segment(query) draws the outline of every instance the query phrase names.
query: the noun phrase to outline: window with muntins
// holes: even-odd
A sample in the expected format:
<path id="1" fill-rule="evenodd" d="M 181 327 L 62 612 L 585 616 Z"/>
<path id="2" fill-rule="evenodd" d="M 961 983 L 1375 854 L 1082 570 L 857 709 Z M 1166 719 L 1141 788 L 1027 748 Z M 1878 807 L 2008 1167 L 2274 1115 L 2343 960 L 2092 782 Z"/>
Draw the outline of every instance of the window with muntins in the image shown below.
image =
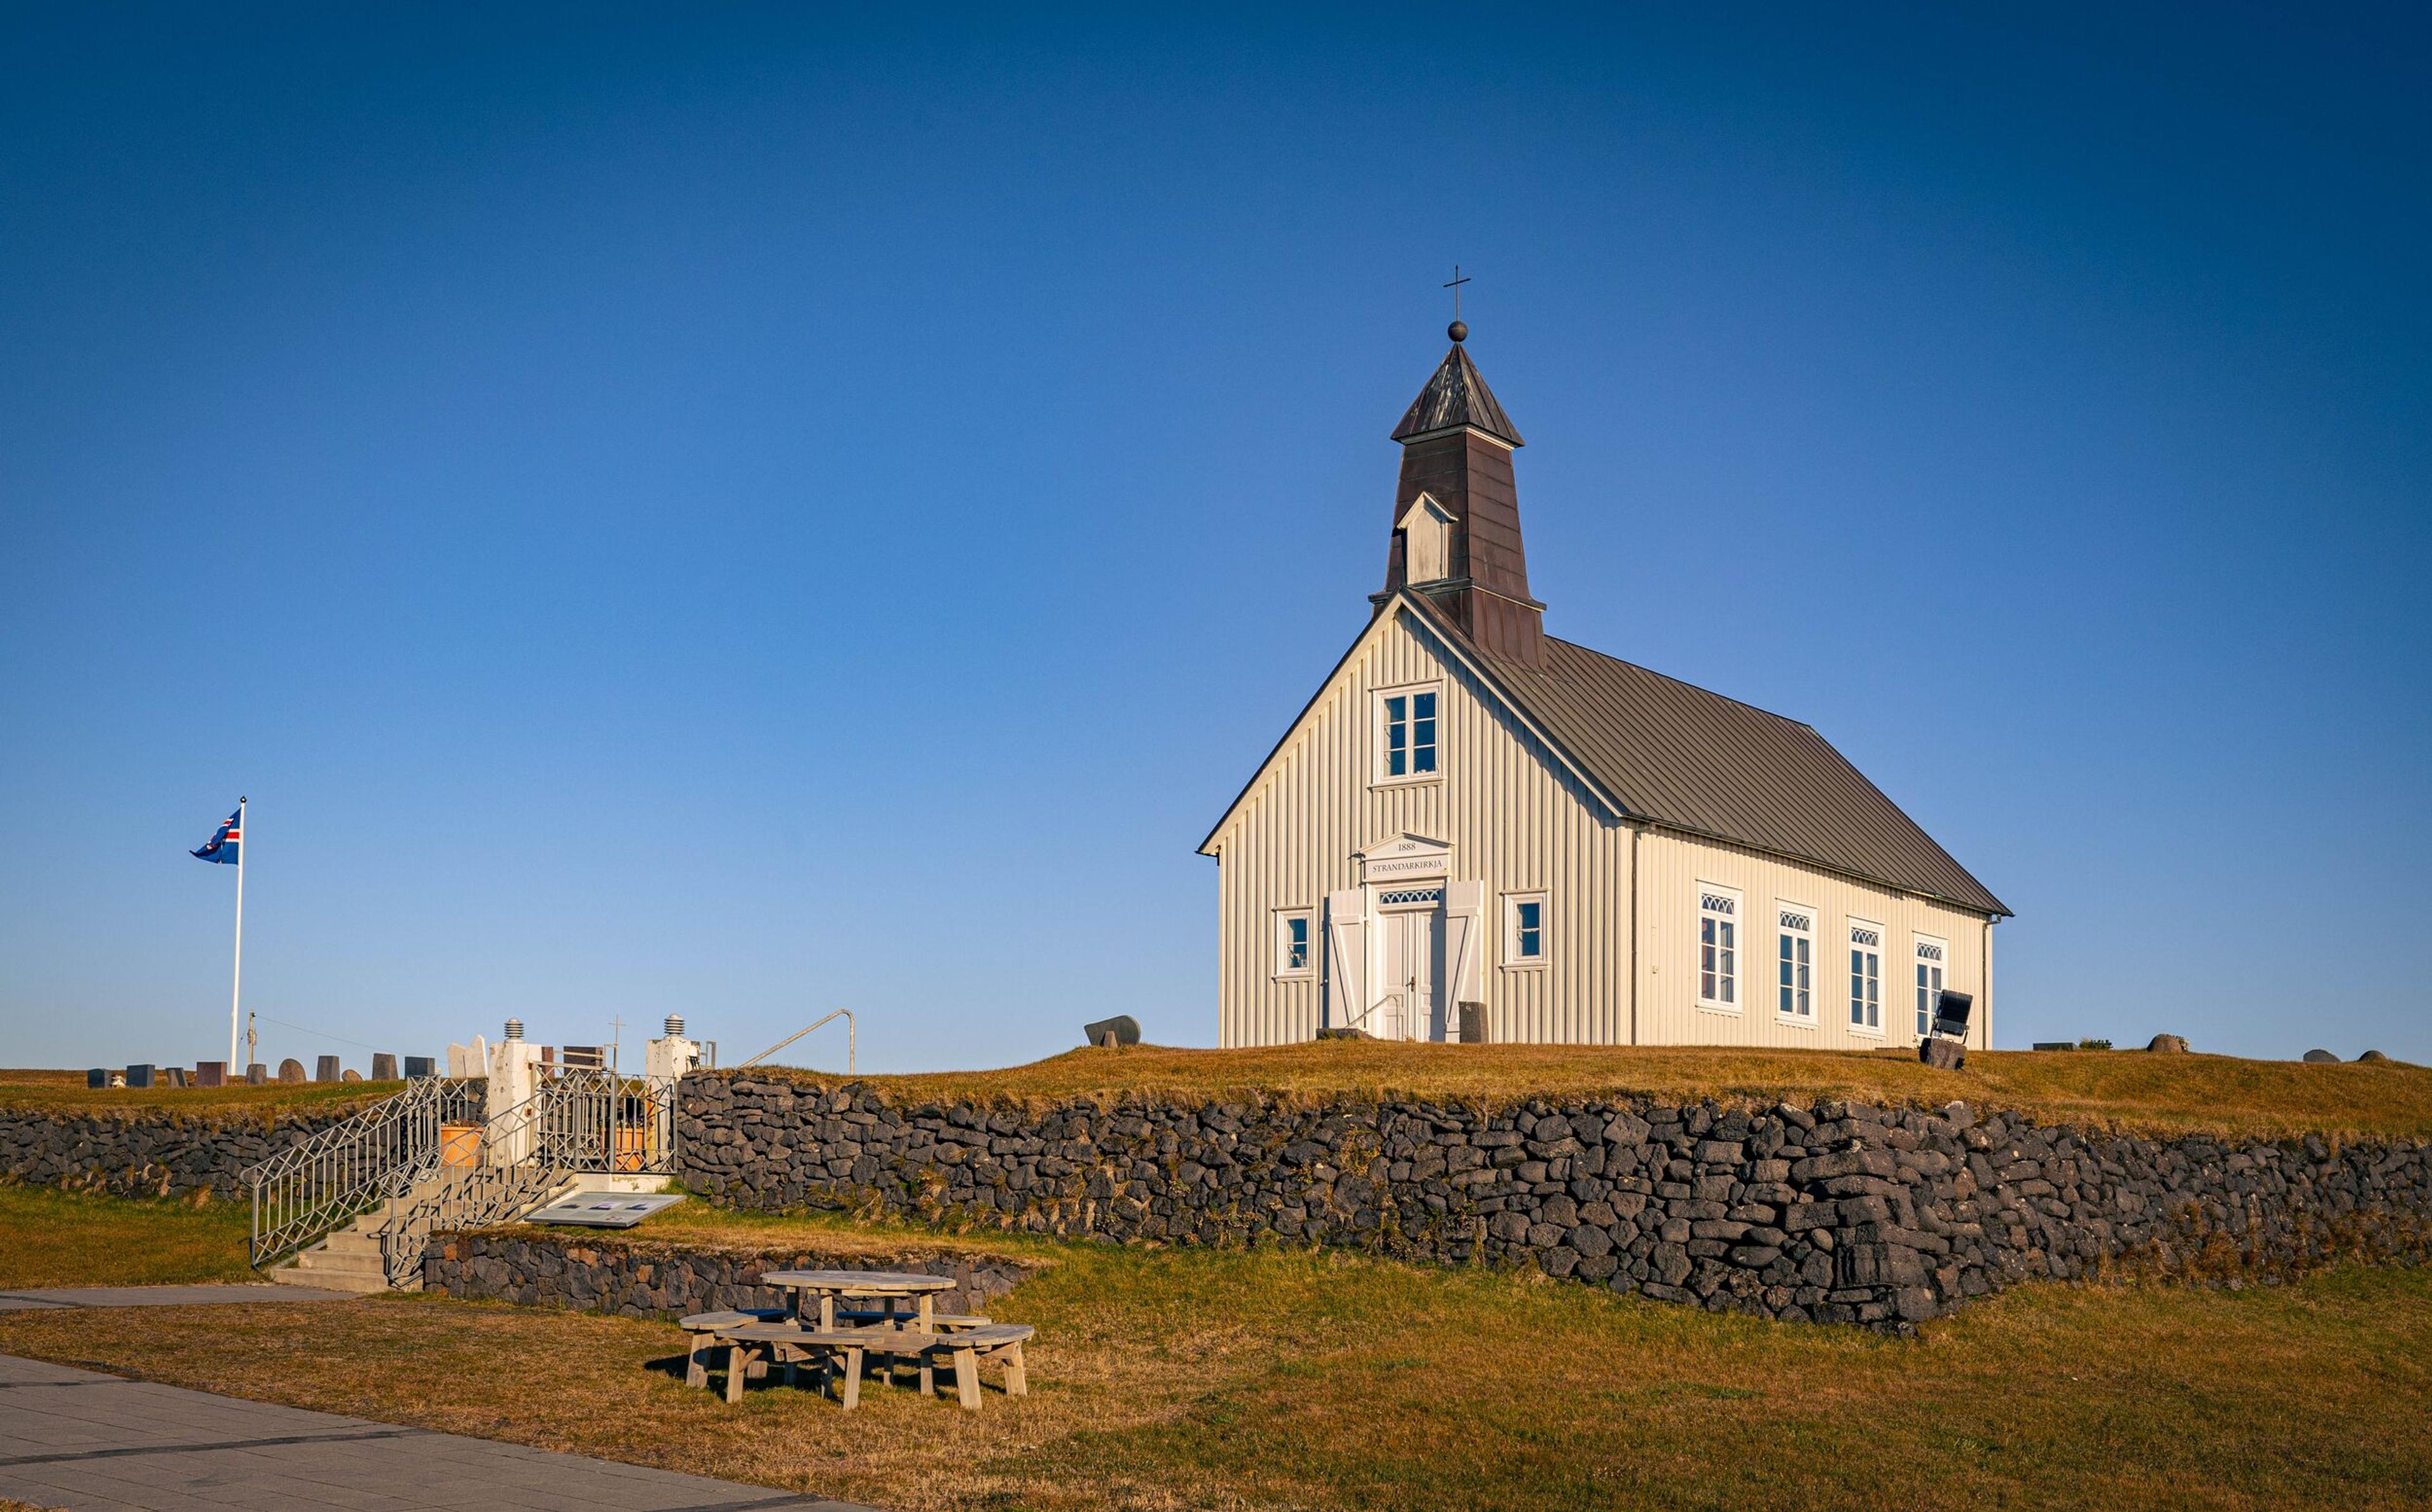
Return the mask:
<path id="1" fill-rule="evenodd" d="M 1738 954 L 1736 937 L 1738 895 L 1719 889 L 1701 886 L 1699 916 L 1699 1001 L 1701 1005 L 1737 1009 L 1739 1002 L 1737 992 Z"/>
<path id="2" fill-rule="evenodd" d="M 1507 965 L 1518 966 L 1541 965 L 1545 959 L 1545 903 L 1543 895 L 1515 895 L 1506 899 L 1507 940 L 1505 957 Z"/>
<path id="3" fill-rule="evenodd" d="M 1438 694 L 1431 690 L 1413 690 L 1382 696 L 1384 776 L 1389 779 L 1426 776 L 1438 771 Z"/>
<path id="4" fill-rule="evenodd" d="M 1947 947 L 1945 941 L 1920 935 L 1916 938 L 1915 980 L 1917 1033 L 1922 1039 L 1930 1034 L 1934 1012 L 1944 985 Z"/>
<path id="5" fill-rule="evenodd" d="M 1849 1008 L 1851 1027 L 1879 1033 L 1882 1027 L 1881 1007 L 1881 955 L 1883 932 L 1879 926 L 1853 921 L 1849 928 Z"/>
<path id="6" fill-rule="evenodd" d="M 1275 975 L 1279 977 L 1304 976 L 1311 973 L 1313 958 L 1312 916 L 1305 911 L 1276 915 L 1276 957 Z"/>
<path id="7" fill-rule="evenodd" d="M 1779 1011 L 1783 1016 L 1804 1021 L 1814 1020 L 1813 983 L 1814 911 L 1784 903 L 1778 908 L 1779 938 Z"/>

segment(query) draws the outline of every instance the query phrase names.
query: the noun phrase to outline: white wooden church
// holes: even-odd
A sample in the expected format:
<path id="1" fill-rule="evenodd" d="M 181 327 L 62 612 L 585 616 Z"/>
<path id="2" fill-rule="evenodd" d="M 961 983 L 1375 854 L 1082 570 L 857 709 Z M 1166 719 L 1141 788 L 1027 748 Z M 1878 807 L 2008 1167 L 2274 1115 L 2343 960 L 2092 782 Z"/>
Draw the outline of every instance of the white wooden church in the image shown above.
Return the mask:
<path id="1" fill-rule="evenodd" d="M 1226 1047 L 1302 1041 L 1333 1028 L 1391 1039 L 1599 1044 L 1714 1044 L 1856 1048 L 1917 1044 L 1944 986 L 1975 995 L 1968 1045 L 1991 1043 L 1992 928 L 2007 908 L 1810 727 L 1545 634 L 1527 577 L 1512 462 L 1522 440 L 1468 356 L 1458 321 L 1450 349 L 1392 436 L 1403 447 L 1384 585 L 1370 620 L 1200 848 L 1220 864 L 1220 1036 Z"/>

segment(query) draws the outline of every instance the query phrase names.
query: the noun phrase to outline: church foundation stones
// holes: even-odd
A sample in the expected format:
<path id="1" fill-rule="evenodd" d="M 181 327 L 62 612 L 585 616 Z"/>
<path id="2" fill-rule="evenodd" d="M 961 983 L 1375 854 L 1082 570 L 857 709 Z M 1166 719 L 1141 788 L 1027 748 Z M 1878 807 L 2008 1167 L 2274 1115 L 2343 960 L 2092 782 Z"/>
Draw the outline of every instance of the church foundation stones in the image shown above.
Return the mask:
<path id="1" fill-rule="evenodd" d="M 1714 1310 L 1901 1329 L 2028 1277 L 2083 1278 L 2120 1272 L 2255 1279 L 2346 1257 L 2419 1259 L 2432 1256 L 2432 1154 L 2423 1143 L 2237 1142 L 2196 1136 L 2166 1141 L 2038 1125 L 2014 1114 L 1893 1109 L 1839 1101 L 1754 1109 L 1632 1100 L 1534 1100 L 1491 1109 L 1417 1101 L 1306 1107 L 1248 1098 L 1182 1106 L 1138 1099 L 999 1106 L 888 1103 L 870 1088 L 728 1072 L 686 1077 L 679 1100 L 684 1184 L 694 1192 L 749 1210 L 849 1207 L 907 1219 L 1145 1243 L 1329 1245 L 1447 1265 L 1497 1264 Z"/>

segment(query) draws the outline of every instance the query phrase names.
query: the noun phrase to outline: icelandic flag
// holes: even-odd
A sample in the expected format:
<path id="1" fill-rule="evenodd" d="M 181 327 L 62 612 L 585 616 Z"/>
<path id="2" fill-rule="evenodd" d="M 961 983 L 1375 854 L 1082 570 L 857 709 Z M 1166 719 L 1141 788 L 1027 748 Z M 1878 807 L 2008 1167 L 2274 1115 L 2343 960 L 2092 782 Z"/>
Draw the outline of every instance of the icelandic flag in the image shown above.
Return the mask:
<path id="1" fill-rule="evenodd" d="M 235 864 L 239 862 L 242 838 L 239 814 L 232 815 L 221 825 L 205 846 L 191 852 L 195 857 L 214 864 Z"/>

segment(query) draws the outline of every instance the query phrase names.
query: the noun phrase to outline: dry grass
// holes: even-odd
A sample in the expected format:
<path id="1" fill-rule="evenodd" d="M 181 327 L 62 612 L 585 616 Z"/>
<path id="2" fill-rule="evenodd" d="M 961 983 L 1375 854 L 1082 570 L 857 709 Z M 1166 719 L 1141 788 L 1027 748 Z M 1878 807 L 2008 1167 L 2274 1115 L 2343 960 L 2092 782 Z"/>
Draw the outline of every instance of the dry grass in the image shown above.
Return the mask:
<path id="1" fill-rule="evenodd" d="M 871 1391 L 860 1415 L 772 1384 L 732 1409 L 674 1375 L 681 1336 L 664 1324 L 431 1300 L 0 1316 L 0 1349 L 232 1393 L 908 1508 L 2421 1508 L 2432 1498 L 2432 1272 L 2349 1270 L 2243 1294 L 2140 1286 L 2029 1286 L 1928 1326 L 1919 1341 L 1702 1314 L 1505 1272 L 1430 1270 L 1338 1254 L 1131 1250 L 1006 1240 L 1002 1248 L 1052 1250 L 1061 1262 L 990 1309 L 1039 1326 L 1029 1400 L 989 1396 L 976 1418 L 905 1392 Z M 733 1232 L 834 1247 L 835 1220 L 761 1220 Z M 926 1233 L 870 1231 L 881 1243 L 932 1243 Z"/>
<path id="2" fill-rule="evenodd" d="M 266 1114 L 296 1107 L 365 1102 L 394 1094 L 405 1085 L 402 1082 L 271 1084 L 254 1087 L 241 1083 L 217 1088 L 90 1088 L 83 1071 L 15 1068 L 0 1070 L 0 1107 L 81 1112 L 117 1110 L 167 1111 L 173 1114 L 208 1115 L 250 1111 Z"/>
<path id="3" fill-rule="evenodd" d="M 1936 1072 L 1898 1052 L 1440 1045 L 1334 1041 L 1252 1050 L 1214 1050 L 1142 1046 L 1115 1050 L 1084 1049 L 1005 1070 L 863 1078 L 885 1096 L 905 1104 L 935 1100 L 1148 1096 L 1195 1099 L 1263 1094 L 1304 1100 L 1399 1096 L 1469 1101 L 1623 1094 L 1766 1102 L 1786 1099 L 1849 1098 L 1896 1104 L 1937 1106 L 1958 1098 L 1981 1108 L 2008 1108 L 2054 1122 L 2095 1123 L 2155 1133 L 2212 1132 L 2266 1138 L 2310 1132 L 2341 1135 L 2432 1136 L 2432 1069 L 2397 1063 L 2322 1066 L 2205 1055 L 2153 1055 L 2141 1052 L 1971 1052 L 1965 1072 Z M 836 1074 L 776 1068 L 785 1075 L 836 1081 Z"/>
<path id="4" fill-rule="evenodd" d="M 967 1099 L 1029 1101 L 1074 1097 L 1196 1099 L 1266 1095 L 1306 1100 L 1400 1096 L 1489 1103 L 1531 1098 L 1631 1094 L 1751 1102 L 1843 1098 L 1929 1107 L 1961 1098 L 1981 1108 L 2012 1108 L 2047 1121 L 2087 1123 L 2156 1134 L 2213 1133 L 2267 1139 L 2312 1132 L 2338 1136 L 2432 1137 L 2432 1068 L 2396 1063 L 2322 1066 L 2206 1055 L 2151 1055 L 2141 1052 L 1972 1052 L 1965 1072 L 1934 1072 L 1905 1053 L 1713 1049 L 1431 1045 L 1336 1041 L 1231 1051 L 1140 1046 L 1120 1050 L 1080 1050 L 1011 1069 L 860 1078 L 901 1103 Z M 0 1070 L 0 1105 L 63 1110 L 153 1109 L 205 1115 L 365 1101 L 397 1091 L 402 1083 L 315 1084 L 211 1089 L 89 1090 L 80 1072 Z M 765 1067 L 759 1073 L 838 1081 L 838 1073 Z"/>
<path id="5" fill-rule="evenodd" d="M 232 1204 L 127 1201 L 50 1188 L 0 1185 L 0 1289 L 72 1285 L 118 1285 L 253 1280 L 246 1264 L 248 1213 Z"/>

